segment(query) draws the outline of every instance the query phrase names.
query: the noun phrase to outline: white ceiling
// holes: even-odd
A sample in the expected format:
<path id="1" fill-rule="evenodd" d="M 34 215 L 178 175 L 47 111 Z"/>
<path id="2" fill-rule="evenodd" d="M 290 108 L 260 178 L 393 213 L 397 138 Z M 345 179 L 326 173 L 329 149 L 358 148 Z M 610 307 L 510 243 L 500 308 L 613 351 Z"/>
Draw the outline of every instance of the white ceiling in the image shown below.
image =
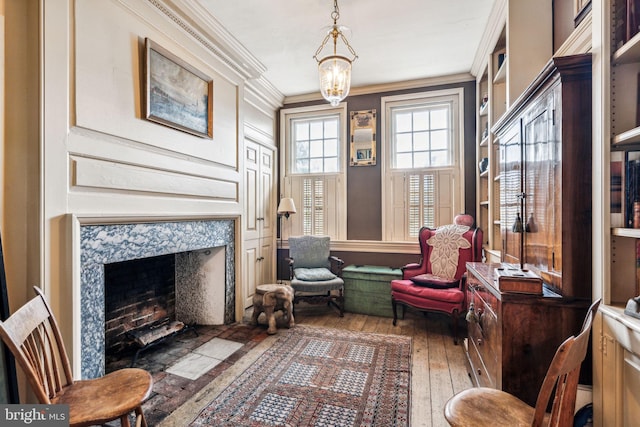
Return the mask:
<path id="1" fill-rule="evenodd" d="M 349 27 L 348 40 L 358 55 L 352 69 L 352 88 L 376 84 L 383 84 L 469 72 L 494 0 L 339 0 L 340 17 L 337 24 Z M 313 57 L 332 22 L 333 0 L 200 0 L 201 5 L 267 69 L 263 76 L 286 97 L 317 92 L 319 88 L 316 62 Z M 321 57 L 331 51 L 332 47 L 326 47 Z"/>

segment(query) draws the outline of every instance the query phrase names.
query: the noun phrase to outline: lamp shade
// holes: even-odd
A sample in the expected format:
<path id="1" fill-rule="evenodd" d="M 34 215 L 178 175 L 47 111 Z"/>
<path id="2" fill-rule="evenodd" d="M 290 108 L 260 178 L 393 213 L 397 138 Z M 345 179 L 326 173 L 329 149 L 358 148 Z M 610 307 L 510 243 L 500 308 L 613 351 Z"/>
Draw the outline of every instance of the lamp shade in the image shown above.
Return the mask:
<path id="1" fill-rule="evenodd" d="M 277 210 L 277 214 L 281 215 L 285 215 L 287 217 L 291 214 L 297 213 L 296 212 L 296 208 L 294 202 L 292 198 L 282 198 L 279 203 Z"/>

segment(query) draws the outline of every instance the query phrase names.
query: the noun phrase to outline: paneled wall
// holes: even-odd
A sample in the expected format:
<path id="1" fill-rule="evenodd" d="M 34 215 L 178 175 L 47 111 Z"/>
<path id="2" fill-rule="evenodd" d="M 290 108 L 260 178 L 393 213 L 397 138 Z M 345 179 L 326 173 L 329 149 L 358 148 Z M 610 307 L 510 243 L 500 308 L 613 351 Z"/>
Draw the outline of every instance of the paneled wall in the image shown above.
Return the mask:
<path id="1" fill-rule="evenodd" d="M 6 130 L 4 169 L 6 180 L 16 185 L 3 193 L 3 241 L 5 248 L 11 309 L 17 308 L 33 295 L 30 285 L 39 284 L 49 297 L 66 337 L 78 336 L 79 296 L 71 284 L 79 278 L 76 227 L 78 223 L 144 222 L 163 219 L 230 218 L 240 225 L 243 209 L 243 145 L 245 124 L 273 145 L 275 111 L 282 96 L 261 82 L 262 66 L 245 52 L 230 54 L 219 32 L 204 32 L 202 22 L 208 19 L 196 2 L 149 0 L 9 0 L 5 1 L 7 57 L 7 98 L 17 101 Z M 146 37 L 213 79 L 213 139 L 198 137 L 145 119 L 144 41 Z M 242 281 L 241 268 L 237 268 L 237 281 Z M 241 242 L 241 230 L 236 237 Z"/>

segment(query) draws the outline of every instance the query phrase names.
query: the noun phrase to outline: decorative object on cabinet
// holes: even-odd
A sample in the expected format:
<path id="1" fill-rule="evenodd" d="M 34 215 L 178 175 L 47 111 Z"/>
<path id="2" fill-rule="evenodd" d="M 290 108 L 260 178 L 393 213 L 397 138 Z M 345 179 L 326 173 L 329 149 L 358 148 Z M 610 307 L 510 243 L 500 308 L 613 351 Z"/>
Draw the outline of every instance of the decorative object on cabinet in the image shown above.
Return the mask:
<path id="1" fill-rule="evenodd" d="M 502 261 L 529 269 L 538 275 L 559 294 L 569 297 L 591 298 L 591 270 L 583 266 L 591 261 L 592 186 L 591 89 L 591 54 L 553 57 L 525 91 L 492 129 L 499 141 L 500 157 L 500 217 L 502 241 Z M 512 228 L 513 223 L 522 222 L 532 214 L 535 219 L 536 232 L 527 232 L 524 225 Z"/>
<path id="2" fill-rule="evenodd" d="M 354 50 L 349 43 L 343 32 L 346 27 L 337 25 L 337 21 L 340 17 L 339 9 L 337 0 L 334 0 L 334 9 L 331 15 L 333 24 L 317 50 L 313 57 L 318 63 L 321 95 L 335 107 L 348 95 L 350 89 L 352 64 L 358 57 Z M 331 37 L 333 40 L 333 54 L 320 59 L 318 57 Z M 339 54 L 337 50 L 337 43 L 339 37 L 352 57 L 351 60 L 342 53 Z"/>
<path id="3" fill-rule="evenodd" d="M 376 164 L 376 109 L 365 111 L 351 111 L 350 116 L 350 166 L 370 166 Z"/>
<path id="4" fill-rule="evenodd" d="M 176 129 L 202 137 L 213 138 L 213 80 L 207 76 L 146 37 L 145 42 L 146 60 L 145 64 L 146 114 L 147 119 Z"/>
<path id="5" fill-rule="evenodd" d="M 483 173 L 487 171 L 489 159 L 487 157 L 483 157 L 479 163 L 479 167 L 480 173 Z"/>
<path id="6" fill-rule="evenodd" d="M 558 348 L 549 366 L 537 396 L 535 407 L 531 406 L 512 394 L 492 388 L 482 387 L 467 389 L 455 395 L 447 401 L 444 411 L 445 417 L 451 426 L 457 427 L 476 426 L 496 427 L 501 426 L 509 427 L 518 425 L 540 426 L 544 425 L 560 427 L 573 425 L 578 383 L 581 366 L 587 355 L 592 324 L 600 302 L 599 300 L 593 303 L 587 313 L 579 333 L 566 339 Z M 547 409 L 553 395 L 551 414 L 547 414 Z"/>
<path id="7" fill-rule="evenodd" d="M 303 236 L 293 236 L 289 238 L 290 255 L 289 260 L 291 285 L 295 292 L 294 299 L 294 308 L 296 303 L 303 301 L 313 304 L 320 303 L 326 303 L 338 309 L 340 317 L 343 317 L 344 309 L 344 282 L 342 278 L 342 269 L 345 262 L 341 259 L 330 255 L 330 238 L 326 236 L 319 236 L 305 235 Z"/>
<path id="8" fill-rule="evenodd" d="M 402 268 L 403 275 L 401 280 L 391 280 L 391 293 L 393 313 L 393 325 L 397 325 L 397 305 L 402 305 L 403 314 L 406 306 L 425 312 L 439 312 L 447 314 L 452 318 L 453 326 L 454 344 L 458 343 L 458 318 L 467 310 L 467 302 L 465 296 L 465 281 L 464 274 L 466 270 L 465 264 L 470 261 L 481 261 L 483 234 L 482 229 L 461 225 L 452 224 L 433 229 L 424 226 L 419 232 L 419 240 L 422 257 L 420 263 L 414 263 L 406 265 Z"/>
<path id="9" fill-rule="evenodd" d="M 552 291 L 548 286 L 544 285 L 542 295 L 500 290 L 497 268 L 509 268 L 504 264 L 475 263 L 467 263 L 467 302 L 474 305 L 475 319 L 471 318 L 467 325 L 468 336 L 465 340 L 467 368 L 474 386 L 497 388 L 514 395 L 528 404 L 533 406 L 549 365 L 558 346 L 567 338 L 580 330 L 586 309 L 591 303 L 591 299 L 565 298 Z M 590 369 L 583 369 L 580 384 L 591 384 Z M 521 286 L 530 286 L 528 281 Z M 585 367 L 590 366 L 590 361 L 585 363 Z"/>
<path id="10" fill-rule="evenodd" d="M 34 287 L 36 295 L 4 322 L 0 322 L 0 335 L 15 357 L 26 377 L 36 398 L 40 404 L 52 405 L 69 405 L 69 425 L 76 426 L 100 425 L 119 418 L 122 426 L 129 426 L 129 415 L 135 411 L 137 426 L 147 427 L 141 404 L 151 395 L 153 380 L 151 374 L 145 370 L 137 368 L 125 368 L 117 370 L 99 378 L 84 380 L 73 379 L 71 367 L 58 324 L 44 295 L 38 287 Z"/>

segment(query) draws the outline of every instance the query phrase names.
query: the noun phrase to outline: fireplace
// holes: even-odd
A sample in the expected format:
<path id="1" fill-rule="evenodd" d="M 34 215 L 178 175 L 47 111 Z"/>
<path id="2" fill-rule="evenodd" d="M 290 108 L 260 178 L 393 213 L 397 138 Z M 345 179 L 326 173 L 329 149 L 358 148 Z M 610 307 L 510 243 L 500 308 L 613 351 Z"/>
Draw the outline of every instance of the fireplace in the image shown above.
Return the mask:
<path id="1" fill-rule="evenodd" d="M 80 288 L 80 353 L 82 378 L 93 378 L 103 375 L 105 370 L 105 265 L 122 262 L 171 255 L 175 261 L 175 307 L 176 317 L 183 316 L 181 320 L 185 323 L 213 324 L 232 323 L 235 319 L 235 224 L 233 219 L 210 220 L 80 225 L 80 263 L 81 267 Z"/>

